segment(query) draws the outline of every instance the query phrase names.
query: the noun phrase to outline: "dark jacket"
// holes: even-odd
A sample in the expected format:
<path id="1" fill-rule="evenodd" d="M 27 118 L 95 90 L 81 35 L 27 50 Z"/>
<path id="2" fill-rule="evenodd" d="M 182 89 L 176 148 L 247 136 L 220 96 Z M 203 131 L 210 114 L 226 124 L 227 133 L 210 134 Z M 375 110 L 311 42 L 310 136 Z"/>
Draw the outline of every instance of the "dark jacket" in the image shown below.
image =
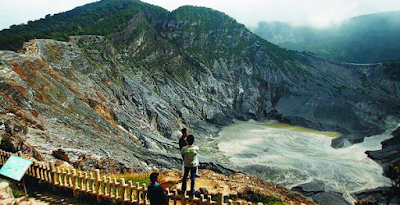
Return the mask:
<path id="1" fill-rule="evenodd" d="M 147 196 L 150 201 L 150 204 L 153 205 L 168 205 L 168 201 L 167 197 L 162 188 L 158 183 L 155 184 L 151 183 L 148 187 L 148 192 Z"/>
<path id="2" fill-rule="evenodd" d="M 187 145 L 186 138 L 185 140 L 184 136 L 182 136 L 179 141 L 179 144 L 180 150 L 183 150 L 181 149 Z"/>

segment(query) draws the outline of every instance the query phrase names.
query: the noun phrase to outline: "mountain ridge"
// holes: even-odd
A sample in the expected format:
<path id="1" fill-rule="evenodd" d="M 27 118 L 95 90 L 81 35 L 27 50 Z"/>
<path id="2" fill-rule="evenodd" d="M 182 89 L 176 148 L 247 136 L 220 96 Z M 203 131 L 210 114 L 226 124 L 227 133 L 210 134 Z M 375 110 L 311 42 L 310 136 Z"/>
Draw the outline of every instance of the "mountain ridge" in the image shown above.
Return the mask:
<path id="1" fill-rule="evenodd" d="M 398 33 L 399 27 L 396 21 L 400 15 L 400 11 L 395 11 L 391 12 L 383 12 L 358 16 L 345 20 L 342 24 L 324 28 L 314 28 L 310 26 L 291 26 L 290 24 L 282 22 L 259 22 L 258 27 L 251 30 L 262 37 L 285 48 L 294 50 L 311 52 L 328 59 L 333 59 L 337 61 L 341 61 L 357 63 L 373 63 L 399 60 L 398 50 L 395 45 L 398 40 Z"/>

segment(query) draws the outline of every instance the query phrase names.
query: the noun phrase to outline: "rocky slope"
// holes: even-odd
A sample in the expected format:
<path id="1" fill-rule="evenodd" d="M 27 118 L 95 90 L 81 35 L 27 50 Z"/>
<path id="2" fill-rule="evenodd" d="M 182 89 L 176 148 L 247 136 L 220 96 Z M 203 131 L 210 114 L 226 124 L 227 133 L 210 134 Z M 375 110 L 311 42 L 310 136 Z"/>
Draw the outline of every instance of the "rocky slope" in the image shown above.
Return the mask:
<path id="1" fill-rule="evenodd" d="M 2 139 L 2 147 L 21 150 L 37 158 L 51 159 L 53 151 L 63 148 L 72 164 L 88 156 L 99 161 L 117 160 L 121 167 L 139 170 L 153 168 L 180 168 L 180 156 L 176 150 L 180 127 L 189 127 L 197 137 L 204 138 L 217 133 L 220 127 L 231 123 L 233 119 L 275 119 L 293 124 L 324 130 L 337 131 L 350 136 L 367 136 L 384 131 L 398 121 L 399 87 L 398 63 L 358 65 L 330 62 L 311 55 L 286 51 L 256 36 L 234 20 L 224 14 L 210 9 L 194 7 L 183 7 L 171 12 L 167 12 L 162 15 L 144 10 L 138 12 L 121 31 L 102 36 L 89 35 L 71 36 L 68 42 L 45 39 L 31 40 L 19 53 L 11 51 L 0 51 L 0 95 L 2 131 L 3 139 L 12 138 L 11 142 Z M 203 156 L 201 166 L 225 173 L 234 172 Z M 94 168 L 102 168 L 100 164 L 89 164 Z"/>

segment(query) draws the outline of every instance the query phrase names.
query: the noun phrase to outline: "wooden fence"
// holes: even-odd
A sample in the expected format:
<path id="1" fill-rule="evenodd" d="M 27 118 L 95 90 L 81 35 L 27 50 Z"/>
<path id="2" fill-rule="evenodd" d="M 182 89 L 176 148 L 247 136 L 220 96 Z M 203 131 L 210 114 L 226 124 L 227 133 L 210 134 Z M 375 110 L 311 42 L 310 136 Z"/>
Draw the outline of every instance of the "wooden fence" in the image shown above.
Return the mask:
<path id="1" fill-rule="evenodd" d="M 51 163 L 39 162 L 34 160 L 33 164 L 27 171 L 26 175 L 37 179 L 38 181 L 52 185 L 54 187 L 60 187 L 71 190 L 74 196 L 77 197 L 80 193 L 84 193 L 95 196 L 98 202 L 105 199 L 115 200 L 124 204 L 133 204 L 146 205 L 150 204 L 147 198 L 147 188 L 146 184 L 139 185 L 139 181 L 135 183 L 131 181 L 126 182 L 124 178 L 119 179 L 105 176 L 101 176 L 100 171 L 97 169 L 92 172 L 77 171 L 76 169 L 60 169 Z M 166 192 L 170 204 L 172 203 L 176 205 L 178 200 L 183 205 L 189 204 L 210 205 L 232 205 L 233 201 L 227 199 L 228 203 L 224 203 L 225 198 L 221 192 L 217 196 L 217 201 L 213 201 L 210 195 L 206 197 L 200 194 L 200 198 L 195 197 L 191 198 L 185 193 L 180 195 L 177 189 L 171 190 L 167 189 Z M 1 150 L 0 151 L 0 166 L 2 166 L 10 156 L 15 154 Z M 28 158 L 27 156 L 23 156 L 20 151 L 16 154 L 21 157 Z M 239 204 L 251 205 L 251 202 L 243 202 Z M 262 203 L 257 204 L 262 205 Z"/>

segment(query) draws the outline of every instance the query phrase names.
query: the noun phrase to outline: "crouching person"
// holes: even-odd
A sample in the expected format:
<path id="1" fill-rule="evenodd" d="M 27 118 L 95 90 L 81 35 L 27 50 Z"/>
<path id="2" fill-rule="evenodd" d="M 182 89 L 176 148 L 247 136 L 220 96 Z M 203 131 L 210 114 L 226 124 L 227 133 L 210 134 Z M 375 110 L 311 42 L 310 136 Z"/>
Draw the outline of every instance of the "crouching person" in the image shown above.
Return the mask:
<path id="1" fill-rule="evenodd" d="M 147 196 L 150 201 L 150 204 L 153 205 L 168 205 L 168 199 L 163 189 L 159 184 L 159 180 L 158 178 L 159 174 L 157 173 L 151 173 L 150 176 L 150 180 L 151 182 L 149 186 L 148 187 L 148 192 Z"/>
<path id="2" fill-rule="evenodd" d="M 183 157 L 184 163 L 184 173 L 182 181 L 182 191 L 185 192 L 187 187 L 187 179 L 190 171 L 191 187 L 191 189 L 189 195 L 189 196 L 193 196 L 195 192 L 195 182 L 197 167 L 199 166 L 199 162 L 197 156 L 197 155 L 199 151 L 199 147 L 195 145 L 193 145 L 194 141 L 194 137 L 193 135 L 189 135 L 186 139 L 188 145 L 182 148 L 181 153 Z"/>

